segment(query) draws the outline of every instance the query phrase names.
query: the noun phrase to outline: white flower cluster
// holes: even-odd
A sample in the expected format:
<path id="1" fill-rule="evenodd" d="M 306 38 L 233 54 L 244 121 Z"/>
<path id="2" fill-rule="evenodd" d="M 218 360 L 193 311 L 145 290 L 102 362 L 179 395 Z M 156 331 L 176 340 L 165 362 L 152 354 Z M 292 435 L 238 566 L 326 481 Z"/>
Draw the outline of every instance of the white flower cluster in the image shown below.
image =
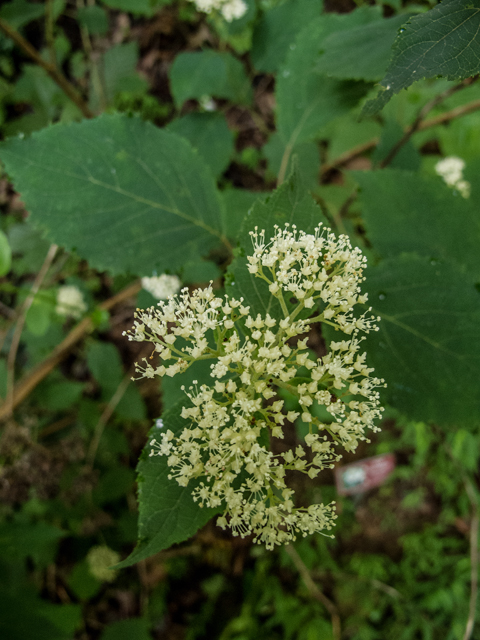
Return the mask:
<path id="1" fill-rule="evenodd" d="M 251 314 L 243 299 L 216 297 L 211 286 L 190 293 L 184 288 L 179 296 L 159 303 L 159 309 L 137 310 L 134 328 L 125 334 L 132 340 L 152 342 L 162 361 L 156 367 L 146 360 L 136 368 L 142 377 L 173 376 L 184 371 L 196 360 L 211 359 L 211 385 L 192 386 L 186 393 L 191 403 L 181 411 L 187 426 L 176 435 L 167 428 L 160 438 L 151 442 L 151 455 L 166 456 L 171 475 L 182 486 L 187 486 L 192 479 L 198 479 L 192 498 L 203 506 L 224 508 L 218 523 L 221 527 L 230 527 L 235 535 L 245 536 L 254 533 L 254 542 L 263 542 L 269 548 L 313 533 L 331 529 L 335 517 L 333 505 L 315 504 L 305 508 L 295 508 L 293 491 L 286 482 L 289 472 L 298 471 L 314 479 L 320 471 L 340 459 L 336 446 L 353 452 L 368 429 L 378 430 L 374 423 L 381 415 L 377 389 L 384 381 L 371 375 L 373 370 L 365 365 L 366 353 L 360 353 L 361 333 L 377 330 L 375 318 L 367 313 L 355 318 L 352 307 L 368 298 L 359 292 L 366 260 L 359 249 L 353 249 L 346 235 L 338 237 L 317 227 L 314 236 L 287 226 L 283 229 L 276 228 L 275 236 L 266 244 L 264 231 L 252 233 L 254 252 L 248 259 L 248 271 L 267 282 L 271 293 L 278 301 L 284 317 L 278 320 L 270 315 Z M 350 338 L 331 343 L 329 353 L 321 358 L 313 357 L 307 346 L 311 324 L 324 322 L 346 333 Z M 304 443 L 281 453 L 285 427 L 300 418 L 310 428 Z M 276 395 L 279 388 L 297 396 L 300 411 L 285 411 L 284 402 Z M 315 415 L 314 406 L 317 402 L 326 408 L 332 419 L 324 423 Z M 294 304 L 289 312 L 283 294 Z"/>
<path id="2" fill-rule="evenodd" d="M 468 198 L 470 195 L 471 186 L 468 181 L 464 180 L 463 173 L 465 166 L 465 162 L 461 158 L 454 156 L 449 156 L 438 162 L 435 166 L 435 170 L 438 175 L 442 177 L 446 184 L 451 187 L 456 189 L 464 198 Z"/>
<path id="3" fill-rule="evenodd" d="M 247 4 L 242 0 L 192 0 L 198 10 L 206 13 L 210 13 L 215 10 L 220 12 L 226 21 L 229 22 L 242 17 L 246 12 L 248 8 Z"/>
<path id="4" fill-rule="evenodd" d="M 65 316 L 70 316 L 77 319 L 81 317 L 87 310 L 87 306 L 84 300 L 82 292 L 75 285 L 64 285 L 59 288 L 57 292 L 57 302 L 55 311 L 58 315 Z"/>
<path id="5" fill-rule="evenodd" d="M 142 288 L 151 294 L 155 298 L 159 300 L 164 300 L 171 296 L 172 296 L 179 292 L 181 285 L 180 279 L 175 275 L 162 274 L 161 276 L 145 277 L 141 279 Z"/>
<path id="6" fill-rule="evenodd" d="M 89 572 L 98 580 L 102 582 L 111 582 L 115 580 L 118 572 L 110 568 L 121 560 L 119 553 L 111 549 L 105 545 L 100 546 L 95 546 L 90 549 L 86 557 Z"/>

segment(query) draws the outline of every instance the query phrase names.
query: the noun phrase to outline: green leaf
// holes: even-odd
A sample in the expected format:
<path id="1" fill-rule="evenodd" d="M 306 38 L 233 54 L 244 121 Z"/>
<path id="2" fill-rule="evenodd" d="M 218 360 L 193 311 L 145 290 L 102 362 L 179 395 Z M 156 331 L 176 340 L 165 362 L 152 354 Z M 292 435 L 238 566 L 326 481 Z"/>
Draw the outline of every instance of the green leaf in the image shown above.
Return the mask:
<path id="1" fill-rule="evenodd" d="M 192 536 L 217 513 L 222 509 L 202 508 L 194 502 L 191 493 L 199 481 L 191 481 L 187 487 L 180 487 L 174 479 L 167 479 L 170 472 L 165 456 L 149 456 L 151 439 L 159 436 L 163 430 L 169 429 L 177 435 L 190 423 L 180 416 L 184 399 L 162 416 L 163 424 L 160 428 L 156 426 L 150 431 L 148 439 L 138 466 L 139 522 L 139 542 L 136 548 L 128 558 L 116 566 L 120 568 L 124 568 L 142 560 Z"/>
<path id="2" fill-rule="evenodd" d="M 227 189 L 221 193 L 224 203 L 224 224 L 225 234 L 232 240 L 237 238 L 244 219 L 250 209 L 258 199 L 264 199 L 265 194 L 260 192 L 253 192 L 242 189 L 231 188 L 233 189 Z"/>
<path id="3" fill-rule="evenodd" d="M 186 389 L 193 385 L 193 381 L 196 380 L 200 386 L 204 384 L 210 385 L 212 381 L 210 374 L 210 365 L 213 363 L 209 360 L 196 360 L 187 370 L 182 373 L 180 377 L 170 378 L 166 375 L 162 380 L 162 404 L 164 412 L 169 411 L 177 405 L 184 404 L 186 400 L 185 391 L 183 391 L 182 386 L 185 386 Z"/>
<path id="4" fill-rule="evenodd" d="M 104 88 L 107 100 L 109 104 L 113 103 L 116 96 L 123 91 L 129 91 L 133 93 L 137 93 L 146 92 L 149 83 L 136 72 L 136 68 L 139 57 L 139 50 L 137 42 L 133 42 L 115 45 L 107 50 L 101 60 L 102 69 L 104 81 Z"/>
<path id="5" fill-rule="evenodd" d="M 283 63 L 289 47 L 293 43 L 298 32 L 321 14 L 323 6 L 323 0 L 289 0 L 266 11 L 258 22 L 253 33 L 251 56 L 254 67 L 259 71 L 272 73 L 278 70 L 279 66 Z"/>
<path id="6" fill-rule="evenodd" d="M 104 35 L 107 33 L 109 25 L 108 20 L 108 16 L 106 10 L 96 5 L 92 5 L 94 6 L 78 7 L 77 14 L 79 23 L 88 30 L 91 35 Z"/>
<path id="7" fill-rule="evenodd" d="M 214 263 L 210 261 L 202 260 L 203 261 L 190 262 L 185 265 L 182 273 L 182 282 L 195 284 L 202 283 L 208 283 L 212 280 L 223 277 L 223 271 Z"/>
<path id="8" fill-rule="evenodd" d="M 88 600 L 94 597 L 100 590 L 103 583 L 93 576 L 90 571 L 87 562 L 84 560 L 75 565 L 68 578 L 68 587 L 72 590 L 76 597 L 82 600 Z"/>
<path id="9" fill-rule="evenodd" d="M 179 108 L 186 99 L 199 99 L 205 96 L 212 96 L 226 99 L 239 103 L 250 103 L 252 95 L 250 83 L 246 75 L 242 63 L 229 53 L 206 50 L 201 52 L 188 52 L 180 53 L 175 59 L 170 70 L 170 80 L 171 90 L 175 103 Z"/>
<path id="10" fill-rule="evenodd" d="M 26 326 L 29 332 L 37 336 L 43 336 L 49 328 L 53 313 L 54 307 L 50 299 L 37 296 L 28 310 L 26 317 Z"/>
<path id="11" fill-rule="evenodd" d="M 150 625 L 147 619 L 143 618 L 130 618 L 108 624 L 102 633 L 100 640 L 151 640 L 151 636 L 149 632 Z"/>
<path id="12" fill-rule="evenodd" d="M 87 348 L 86 358 L 88 367 L 94 378 L 107 395 L 112 395 L 117 389 L 122 380 L 123 374 L 123 369 L 120 357 L 118 351 L 112 343 L 96 341 L 90 343 Z"/>
<path id="13" fill-rule="evenodd" d="M 480 72 L 480 0 L 474 0 L 467 2 L 463 0 L 443 0 L 431 10 L 410 19 L 402 28 L 393 45 L 391 62 L 381 83 L 382 89 L 378 96 L 365 105 L 363 115 L 372 115 L 381 110 L 394 94 L 407 87 L 417 80 L 439 76 L 444 76 L 451 80 L 467 78 Z"/>
<path id="14" fill-rule="evenodd" d="M 9 242 L 7 236 L 0 230 L 0 276 L 4 276 L 10 271 L 11 265 L 11 250 Z"/>
<path id="15" fill-rule="evenodd" d="M 63 531 L 55 527 L 44 522 L 30 523 L 23 523 L 3 522 L 0 526 L 0 542 L 5 558 L 14 559 L 32 557 L 36 563 L 45 566 L 53 562 L 59 540 L 66 535 Z"/>
<path id="16" fill-rule="evenodd" d="M 184 372 L 178 377 L 173 378 L 165 376 L 161 382 L 162 400 L 162 404 L 164 412 L 171 410 L 177 405 L 185 404 L 186 398 L 185 391 L 180 388 L 184 385 L 186 389 L 193 385 L 193 381 L 196 380 L 200 386 L 203 384 L 211 385 L 212 379 L 210 375 L 212 362 L 208 360 L 200 360 L 195 362 Z"/>
<path id="17" fill-rule="evenodd" d="M 0 626 L 3 636 L 9 640 L 24 640 L 28 638 L 35 638 L 35 640 L 71 640 L 81 620 L 81 607 L 77 605 L 56 605 L 46 602 L 32 594 L 29 589 L 24 589 L 21 594 L 13 594 L 3 586 L 0 586 L 0 598 L 2 605 L 0 609 Z"/>
<path id="18" fill-rule="evenodd" d="M 167 126 L 167 130 L 185 138 L 199 154 L 203 160 L 210 168 L 215 177 L 220 176 L 227 167 L 234 152 L 234 136 L 228 127 L 224 116 L 219 113 L 192 113 L 174 120 Z"/>
<path id="19" fill-rule="evenodd" d="M 290 175 L 293 167 L 293 161 L 296 156 L 297 168 L 306 189 L 313 189 L 319 184 L 320 166 L 320 151 L 317 143 L 311 142 L 305 142 L 294 145 L 287 155 L 287 143 L 279 133 L 274 133 L 263 148 L 263 152 L 268 160 L 268 169 L 272 172 L 274 176 L 282 175 L 282 177 Z"/>
<path id="20" fill-rule="evenodd" d="M 25 140 L 13 139 L 0 145 L 0 157 L 31 215 L 32 222 L 45 229 L 52 242 L 74 249 L 95 268 L 120 273 L 130 272 L 140 275 L 149 275 L 155 270 L 175 269 L 190 260 L 200 257 L 221 240 L 221 202 L 210 172 L 185 140 L 138 119 L 117 115 L 104 115 L 96 119 L 68 125 L 54 125 Z"/>
<path id="21" fill-rule="evenodd" d="M 15 29 L 19 29 L 33 20 L 35 20 L 43 16 L 45 11 L 45 6 L 41 4 L 29 2 L 25 0 L 15 0 L 11 2 L 4 3 L 0 10 L 0 17 L 6 21 Z"/>
<path id="22" fill-rule="evenodd" d="M 115 409 L 115 413 L 121 420 L 144 420 L 146 417 L 146 408 L 142 397 L 137 387 L 130 383 Z"/>
<path id="23" fill-rule="evenodd" d="M 399 258 L 385 261 L 378 266 L 367 270 L 367 280 L 363 289 L 369 293 L 369 302 L 375 315 L 381 316 L 380 331 L 369 334 L 364 344 L 370 360 L 375 368 L 375 375 L 385 378 L 388 385 L 384 396 L 390 404 L 412 419 L 430 421 L 444 426 L 471 427 L 480 422 L 480 396 L 478 392 L 478 373 L 480 369 L 480 295 L 471 282 L 452 264 L 432 264 L 428 258 L 406 255 Z"/>
<path id="24" fill-rule="evenodd" d="M 446 186 L 440 178 L 427 177 L 398 170 L 386 169 L 381 171 L 369 172 L 356 172 L 352 174 L 361 186 L 360 201 L 363 206 L 363 214 L 368 236 L 375 250 L 385 257 L 392 257 L 404 252 L 416 252 L 435 261 L 455 262 L 459 267 L 465 269 L 476 278 L 480 280 L 480 260 L 479 256 L 480 236 L 480 220 L 478 214 L 478 203 L 480 193 L 472 194 L 471 199 L 464 199 Z"/>
<path id="25" fill-rule="evenodd" d="M 269 293 L 267 283 L 254 275 L 249 273 L 246 262 L 246 256 L 253 252 L 252 242 L 250 232 L 257 226 L 259 230 L 264 229 L 266 242 L 275 234 L 275 226 L 284 227 L 286 223 L 295 224 L 298 229 L 310 234 L 321 221 L 329 227 L 319 207 L 309 195 L 305 193 L 305 188 L 299 177 L 298 172 L 294 172 L 291 178 L 274 192 L 264 201 L 257 201 L 245 218 L 239 236 L 239 247 L 238 254 L 229 267 L 226 282 L 226 290 L 229 295 L 238 299 L 243 296 L 245 306 L 250 306 L 250 315 L 256 316 L 258 312 L 263 315 L 267 313 L 277 318 L 283 318 L 283 314 L 277 299 Z"/>
<path id="26" fill-rule="evenodd" d="M 100 479 L 97 486 L 93 490 L 92 495 L 96 505 L 102 505 L 119 499 L 125 496 L 132 489 L 135 479 L 133 470 L 129 468 L 120 465 L 110 469 L 103 474 Z"/>
<path id="27" fill-rule="evenodd" d="M 31 225 L 27 223 L 20 223 L 14 225 L 9 229 L 8 236 L 15 263 L 15 272 L 21 275 L 27 273 L 37 272 L 41 267 L 45 259 L 50 246 L 49 242 L 43 238 L 41 233 Z"/>
<path id="28" fill-rule="evenodd" d="M 84 386 L 84 383 L 67 380 L 63 380 L 51 382 L 47 379 L 46 384 L 42 386 L 41 403 L 47 410 L 56 411 L 65 410 L 76 404 L 81 398 Z"/>
<path id="29" fill-rule="evenodd" d="M 394 120 L 390 119 L 386 119 L 380 138 L 379 142 L 372 155 L 373 164 L 377 166 L 384 160 L 395 146 L 403 137 L 404 131 L 400 124 Z M 421 156 L 410 139 L 404 144 L 388 164 L 389 168 L 416 171 L 420 168 L 421 162 Z"/>
<path id="30" fill-rule="evenodd" d="M 296 144 L 314 139 L 328 122 L 348 112 L 364 94 L 365 88 L 364 83 L 341 82 L 321 75 L 314 71 L 320 57 L 319 39 L 339 29 L 339 18 L 333 14 L 319 16 L 298 34 L 294 48 L 290 48 L 285 63 L 278 74 L 276 93 L 278 108 L 278 131 L 285 141 L 290 153 Z M 359 24 L 371 21 L 373 15 L 367 10 L 353 12 L 352 23 Z"/>
<path id="31" fill-rule="evenodd" d="M 147 16 L 151 14 L 151 9 L 149 0 L 102 0 L 102 3 L 113 9 L 116 9 L 122 11 L 139 14 Z"/>
<path id="32" fill-rule="evenodd" d="M 401 15 L 386 19 L 381 18 L 368 24 L 334 32 L 319 43 L 323 52 L 316 66 L 316 71 L 340 79 L 362 79 L 368 81 L 380 80 L 385 73 L 388 63 L 390 51 L 400 26 L 408 19 L 408 15 Z M 350 14 L 341 14 L 339 18 L 349 21 Z"/>

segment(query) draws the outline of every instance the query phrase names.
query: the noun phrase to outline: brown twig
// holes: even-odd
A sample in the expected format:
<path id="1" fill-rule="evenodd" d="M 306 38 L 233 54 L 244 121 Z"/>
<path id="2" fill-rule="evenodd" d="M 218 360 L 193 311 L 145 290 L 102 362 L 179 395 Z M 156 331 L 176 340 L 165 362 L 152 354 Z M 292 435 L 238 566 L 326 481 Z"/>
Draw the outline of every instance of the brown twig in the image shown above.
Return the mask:
<path id="1" fill-rule="evenodd" d="M 478 566 L 479 560 L 478 543 L 479 523 L 478 502 L 474 487 L 467 476 L 463 475 L 464 486 L 472 508 L 472 518 L 470 528 L 470 550 L 471 572 L 471 581 L 469 607 L 469 613 L 465 630 L 463 640 L 470 640 L 473 632 L 476 614 L 476 606 L 478 594 Z"/>
<path id="2" fill-rule="evenodd" d="M 480 100 L 476 100 L 429 119 L 421 121 L 416 131 L 423 131 L 430 128 L 447 123 L 453 120 L 473 112 L 480 110 Z M 379 144 L 380 138 L 375 137 L 366 142 L 356 146 L 342 154 L 330 162 L 323 165 L 321 169 L 321 175 L 324 175 L 333 169 L 342 167 L 357 157 L 373 149 Z M 405 132 L 410 128 L 406 127 Z"/>
<path id="3" fill-rule="evenodd" d="M 133 371 L 133 366 L 118 385 L 117 389 L 102 413 L 95 427 L 93 437 L 91 441 L 87 455 L 87 468 L 92 470 L 96 454 L 105 426 L 110 419 L 118 404 L 124 395 L 129 384 L 130 384 Z"/>
<path id="4" fill-rule="evenodd" d="M 332 632 L 334 640 L 341 640 L 341 624 L 340 619 L 336 605 L 320 591 L 313 579 L 309 571 L 296 550 L 292 545 L 286 545 L 285 550 L 292 560 L 311 596 L 321 603 L 327 610 L 331 616 L 332 626 Z"/>
<path id="5" fill-rule="evenodd" d="M 55 46 L 54 41 L 54 30 L 53 7 L 53 0 L 47 0 L 45 7 L 45 37 L 47 44 L 50 58 L 50 62 L 53 67 L 57 67 Z"/>
<path id="6" fill-rule="evenodd" d="M 46 71 L 46 72 L 52 79 L 62 90 L 77 106 L 86 118 L 93 118 L 94 115 L 78 91 L 67 79 L 61 72 L 56 65 L 43 59 L 40 55 L 22 35 L 14 29 L 4 20 L 0 17 L 0 29 L 11 39 L 37 64 Z"/>
<path id="7" fill-rule="evenodd" d="M 476 615 L 476 606 L 478 595 L 478 574 L 479 552 L 478 546 L 479 522 L 479 504 L 476 492 L 473 484 L 455 456 L 449 445 L 445 442 L 444 447 L 454 464 L 457 468 L 462 479 L 472 510 L 472 517 L 470 527 L 470 560 L 471 568 L 469 608 L 469 612 L 464 634 L 462 640 L 470 640 L 474 627 Z"/>
<path id="8" fill-rule="evenodd" d="M 6 402 L 0 405 L 0 421 L 10 417 L 12 412 L 33 390 L 69 353 L 73 346 L 79 342 L 87 332 L 91 331 L 94 327 L 94 322 L 90 317 L 86 317 L 77 325 L 72 330 L 66 337 L 52 352 L 46 359 L 35 367 L 17 384 L 13 390 L 13 399 L 10 405 Z M 108 300 L 99 305 L 99 310 L 107 310 L 135 295 L 141 290 L 141 283 L 138 281 L 130 285 Z"/>
<path id="9" fill-rule="evenodd" d="M 48 253 L 40 270 L 36 277 L 29 294 L 20 309 L 7 359 L 7 386 L 5 406 L 9 416 L 13 412 L 14 398 L 14 388 L 15 366 L 16 357 L 27 314 L 42 283 L 52 263 L 58 248 L 56 244 L 52 244 L 49 249 Z"/>
<path id="10" fill-rule="evenodd" d="M 415 120 L 405 131 L 403 135 L 392 148 L 384 159 L 379 164 L 379 168 L 384 168 L 389 165 L 405 144 L 407 143 L 414 133 L 418 131 L 427 114 L 444 101 L 455 93 L 471 85 L 477 78 L 472 77 L 464 80 L 460 83 L 444 91 L 425 104 L 419 111 Z"/>

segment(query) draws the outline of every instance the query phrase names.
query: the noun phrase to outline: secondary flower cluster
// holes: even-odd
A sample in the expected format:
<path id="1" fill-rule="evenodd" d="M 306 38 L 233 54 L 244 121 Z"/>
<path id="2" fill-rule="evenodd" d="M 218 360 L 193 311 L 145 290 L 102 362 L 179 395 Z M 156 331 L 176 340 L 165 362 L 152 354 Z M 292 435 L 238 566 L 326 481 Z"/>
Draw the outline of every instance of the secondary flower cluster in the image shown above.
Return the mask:
<path id="1" fill-rule="evenodd" d="M 159 303 L 159 309 L 137 310 L 134 328 L 127 334 L 130 340 L 152 342 L 161 360 L 155 367 L 146 359 L 136 367 L 141 377 L 172 376 L 184 372 L 194 361 L 211 359 L 211 383 L 190 387 L 186 392 L 190 402 L 182 410 L 185 427 L 175 434 L 167 427 L 160 439 L 151 441 L 151 455 L 166 456 L 172 477 L 183 487 L 196 478 L 192 496 L 201 506 L 221 507 L 224 513 L 217 521 L 221 527 L 230 527 L 235 535 L 254 534 L 254 540 L 271 548 L 306 535 L 331 529 L 335 517 L 333 505 L 314 504 L 304 508 L 295 508 L 293 490 L 286 484 L 290 472 L 301 472 L 312 478 L 339 459 L 338 446 L 353 451 L 382 414 L 377 388 L 383 384 L 365 364 L 366 355 L 360 349 L 362 334 L 376 329 L 376 319 L 367 312 L 356 318 L 352 308 L 368 298 L 359 292 L 366 261 L 360 250 L 352 247 L 347 237 L 316 229 L 315 234 L 307 234 L 287 225 L 266 244 L 264 232 L 252 231 L 254 251 L 247 259 L 249 272 L 266 282 L 271 295 L 276 298 L 283 317 L 278 319 L 269 314 L 252 314 L 242 298 L 216 297 L 211 286 L 193 292 L 183 289 L 180 295 Z M 307 346 L 310 327 L 317 322 L 326 323 L 344 332 L 349 338 L 330 343 L 330 353 L 320 358 L 315 357 Z M 304 442 L 291 449 L 273 442 L 284 439 L 285 429 L 296 420 L 304 421 L 309 430 Z M 299 410 L 288 412 L 277 392 L 282 388 L 297 397 Z M 323 404 L 330 416 L 330 420 L 320 421 L 315 406 Z"/>
<path id="2" fill-rule="evenodd" d="M 220 12 L 225 20 L 228 22 L 241 18 L 246 12 L 248 8 L 244 0 L 192 0 L 198 10 L 206 13 L 210 13 L 215 10 Z"/>
<path id="3" fill-rule="evenodd" d="M 438 175 L 442 177 L 445 183 L 449 186 L 457 190 L 464 198 L 468 198 L 470 195 L 471 186 L 468 181 L 464 180 L 463 173 L 465 166 L 465 161 L 459 157 L 453 156 L 449 156 L 435 164 L 435 170 Z"/>
<path id="4" fill-rule="evenodd" d="M 76 319 L 80 318 L 87 312 L 87 307 L 82 293 L 75 285 L 62 285 L 57 292 L 57 296 L 56 313 L 61 316 L 70 316 Z"/>
<path id="5" fill-rule="evenodd" d="M 142 288 L 145 290 L 158 300 L 166 299 L 169 297 L 174 295 L 179 292 L 181 286 L 181 282 L 178 276 L 174 275 L 163 274 L 159 276 L 145 277 L 141 278 Z"/>

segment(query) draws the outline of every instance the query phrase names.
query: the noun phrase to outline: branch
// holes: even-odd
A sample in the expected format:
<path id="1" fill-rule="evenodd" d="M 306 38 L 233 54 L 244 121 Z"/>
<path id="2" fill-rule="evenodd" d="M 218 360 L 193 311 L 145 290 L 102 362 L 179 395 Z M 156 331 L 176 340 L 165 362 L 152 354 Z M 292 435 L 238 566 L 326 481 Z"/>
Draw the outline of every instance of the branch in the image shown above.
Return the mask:
<path id="1" fill-rule="evenodd" d="M 9 415 L 13 412 L 14 398 L 14 373 L 16 357 L 21 337 L 27 314 L 42 283 L 52 263 L 58 248 L 57 244 L 52 244 L 50 247 L 46 257 L 29 293 L 22 306 L 18 314 L 18 318 L 13 335 L 12 340 L 7 359 L 7 381 L 6 402 L 5 400 L 6 410 Z"/>
<path id="2" fill-rule="evenodd" d="M 422 131 L 440 125 L 445 124 L 453 120 L 471 113 L 480 110 L 480 100 L 476 100 L 434 117 L 427 120 L 423 120 L 418 126 L 417 131 Z M 321 175 L 323 176 L 331 170 L 336 168 L 340 168 L 362 154 L 373 149 L 379 144 L 380 138 L 375 137 L 366 142 L 356 146 L 344 153 L 340 155 L 332 161 L 323 165 L 321 169 Z M 406 127 L 404 132 L 407 132 L 410 127 Z"/>
<path id="3" fill-rule="evenodd" d="M 94 115 L 78 91 L 67 79 L 61 72 L 56 65 L 44 60 L 40 55 L 22 35 L 14 29 L 4 20 L 0 17 L 0 29 L 11 39 L 37 64 L 46 71 L 46 72 L 62 90 L 77 106 L 86 118 L 93 118 Z"/>
<path id="4" fill-rule="evenodd" d="M 13 399 L 11 404 L 6 402 L 0 405 L 0 421 L 10 417 L 13 411 L 33 390 L 60 362 L 66 358 L 73 346 L 79 342 L 87 332 L 92 331 L 94 327 L 94 322 L 90 317 L 86 317 L 76 326 L 72 330 L 67 336 L 52 352 L 44 361 L 40 363 L 29 372 L 24 377 L 13 389 Z M 99 310 L 109 310 L 119 303 L 137 294 L 141 288 L 141 284 L 137 281 L 127 287 L 111 298 L 99 305 Z"/>
<path id="5" fill-rule="evenodd" d="M 420 110 L 413 124 L 406 129 L 404 134 L 400 140 L 395 144 L 387 155 L 379 164 L 379 168 L 384 168 L 389 165 L 404 145 L 407 143 L 414 133 L 418 131 L 427 114 L 445 100 L 455 93 L 469 86 L 476 81 L 477 77 L 473 78 L 468 78 L 457 85 L 451 87 L 435 97 L 424 105 Z"/>
<path id="6" fill-rule="evenodd" d="M 470 640 L 474 626 L 476 614 L 476 607 L 478 592 L 478 564 L 479 560 L 478 545 L 479 522 L 478 503 L 474 487 L 468 477 L 464 475 L 463 479 L 466 492 L 470 502 L 472 510 L 472 519 L 470 527 L 470 544 L 471 582 L 469 606 L 469 614 L 463 638 L 463 640 Z"/>
<path id="7" fill-rule="evenodd" d="M 302 560 L 295 548 L 290 544 L 285 547 L 285 550 L 292 560 L 311 596 L 321 603 L 327 610 L 331 616 L 332 626 L 332 632 L 334 640 L 341 640 L 341 624 L 340 619 L 336 605 L 327 597 L 322 593 L 315 583 L 308 569 Z"/>
<path id="8" fill-rule="evenodd" d="M 132 379 L 132 374 L 135 367 L 131 367 L 118 386 L 117 389 L 101 415 L 95 427 L 93 436 L 87 455 L 87 469 L 92 470 L 95 458 L 100 441 L 105 427 L 125 393 Z"/>
<path id="9" fill-rule="evenodd" d="M 478 594 L 478 574 L 479 552 L 478 545 L 479 523 L 479 505 L 476 491 L 472 482 L 461 466 L 458 460 L 454 455 L 449 445 L 445 442 L 444 447 L 447 453 L 456 467 L 462 479 L 472 510 L 472 517 L 470 527 L 470 562 L 471 566 L 469 612 L 464 634 L 462 640 L 470 640 L 474 628 L 476 613 L 476 606 Z"/>

